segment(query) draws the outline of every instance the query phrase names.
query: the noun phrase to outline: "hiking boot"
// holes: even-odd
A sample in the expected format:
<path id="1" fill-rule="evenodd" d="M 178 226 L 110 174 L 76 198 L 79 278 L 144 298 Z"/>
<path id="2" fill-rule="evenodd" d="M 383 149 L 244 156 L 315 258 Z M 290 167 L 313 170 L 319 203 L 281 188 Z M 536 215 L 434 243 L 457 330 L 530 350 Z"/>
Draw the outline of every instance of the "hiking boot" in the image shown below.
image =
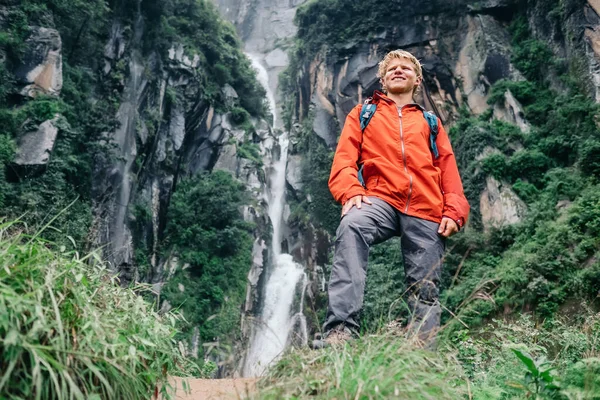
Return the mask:
<path id="1" fill-rule="evenodd" d="M 314 349 L 320 349 L 332 346 L 337 347 L 343 346 L 347 342 L 353 339 L 354 335 L 351 329 L 343 325 L 339 325 L 328 332 L 326 332 L 323 338 L 319 339 L 313 340 L 312 347 Z"/>

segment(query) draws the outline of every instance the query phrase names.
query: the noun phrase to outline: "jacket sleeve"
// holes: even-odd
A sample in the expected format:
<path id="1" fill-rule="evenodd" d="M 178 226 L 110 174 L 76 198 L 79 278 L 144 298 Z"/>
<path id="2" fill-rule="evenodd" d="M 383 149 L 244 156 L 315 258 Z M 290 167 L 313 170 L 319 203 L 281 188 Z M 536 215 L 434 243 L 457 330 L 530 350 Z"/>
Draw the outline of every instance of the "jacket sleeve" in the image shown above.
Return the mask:
<path id="1" fill-rule="evenodd" d="M 440 156 L 434 160 L 434 165 L 441 170 L 441 176 L 444 205 L 442 215 L 450 218 L 457 222 L 460 227 L 464 226 L 468 218 L 470 207 L 464 194 L 462 182 L 460 177 L 455 158 L 447 133 L 438 118 L 439 133 L 436 142 Z"/>
<path id="2" fill-rule="evenodd" d="M 358 168 L 357 164 L 360 157 L 360 151 L 362 140 L 362 132 L 359 117 L 361 105 L 357 105 L 347 116 L 337 147 L 333 161 L 328 184 L 331 192 L 335 200 L 343 204 L 349 199 L 358 195 L 365 195 L 366 191 L 360 183 L 358 179 Z"/>

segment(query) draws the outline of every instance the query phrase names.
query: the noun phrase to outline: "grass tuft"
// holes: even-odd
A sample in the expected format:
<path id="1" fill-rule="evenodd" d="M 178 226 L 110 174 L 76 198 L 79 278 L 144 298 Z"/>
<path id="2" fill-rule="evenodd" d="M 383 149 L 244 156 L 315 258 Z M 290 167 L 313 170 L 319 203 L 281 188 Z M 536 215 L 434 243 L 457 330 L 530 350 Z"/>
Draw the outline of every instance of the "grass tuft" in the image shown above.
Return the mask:
<path id="1" fill-rule="evenodd" d="M 367 336 L 342 347 L 311 351 L 294 350 L 280 361 L 261 382 L 260 399 L 300 398 L 341 399 L 401 398 L 409 400 L 434 399 L 451 399 L 464 398 L 468 392 L 468 384 L 463 375 L 457 361 L 450 354 L 441 354 L 416 348 L 408 341 L 402 338 L 382 334 Z"/>
<path id="2" fill-rule="evenodd" d="M 116 278 L 111 276 L 95 252 L 81 258 L 77 252 L 69 252 L 63 247 L 54 250 L 52 244 L 19 232 L 16 223 L 0 224 L 0 398 L 53 399 L 132 399 L 149 398 L 159 391 L 168 398 L 170 389 L 166 376 L 175 374 L 184 375 L 191 373 L 196 366 L 182 354 L 175 341 L 177 314 L 170 313 L 160 316 L 152 310 L 152 306 L 136 293 L 149 289 L 140 285 L 130 289 L 121 288 Z"/>

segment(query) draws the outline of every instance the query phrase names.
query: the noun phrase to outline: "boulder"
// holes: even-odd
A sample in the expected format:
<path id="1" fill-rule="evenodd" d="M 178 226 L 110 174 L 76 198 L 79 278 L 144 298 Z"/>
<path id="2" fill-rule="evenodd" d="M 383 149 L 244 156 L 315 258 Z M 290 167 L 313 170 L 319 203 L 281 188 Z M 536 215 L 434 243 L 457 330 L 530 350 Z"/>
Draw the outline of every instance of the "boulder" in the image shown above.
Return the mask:
<path id="1" fill-rule="evenodd" d="M 496 228 L 520 222 L 525 214 L 527 208 L 525 203 L 521 200 L 511 188 L 492 177 L 488 177 L 485 190 L 482 193 L 480 199 L 480 209 L 484 230 L 488 230 L 491 228 Z"/>
<path id="2" fill-rule="evenodd" d="M 234 105 L 237 100 L 239 96 L 238 95 L 234 88 L 230 85 L 229 84 L 225 84 L 222 89 L 222 92 L 224 96 L 227 107 L 230 108 Z"/>
<path id="3" fill-rule="evenodd" d="M 288 157 L 286 171 L 286 178 L 287 182 L 292 188 L 296 193 L 302 189 L 302 182 L 301 169 L 302 155 L 290 155 Z"/>
<path id="4" fill-rule="evenodd" d="M 21 166 L 45 166 L 49 161 L 56 141 L 58 130 L 57 123 L 59 116 L 57 115 L 54 119 L 45 121 L 39 126 L 37 130 L 25 133 L 18 140 L 18 146 L 16 151 L 15 164 Z"/>
<path id="5" fill-rule="evenodd" d="M 22 95 L 34 97 L 39 93 L 49 94 L 58 96 L 62 88 L 63 81 L 62 72 L 62 42 L 58 30 L 40 27 L 32 27 L 30 37 L 25 41 L 26 50 L 15 71 L 15 76 L 18 82 L 24 86 L 20 91 Z"/>

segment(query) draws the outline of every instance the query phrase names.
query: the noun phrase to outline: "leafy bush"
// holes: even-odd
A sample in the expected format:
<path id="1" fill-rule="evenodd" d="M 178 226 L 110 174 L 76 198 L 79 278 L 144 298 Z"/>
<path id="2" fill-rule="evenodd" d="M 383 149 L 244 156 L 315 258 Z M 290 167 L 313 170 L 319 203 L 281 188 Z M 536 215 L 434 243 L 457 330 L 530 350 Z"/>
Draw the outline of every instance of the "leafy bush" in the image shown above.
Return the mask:
<path id="1" fill-rule="evenodd" d="M 163 57 L 167 56 L 169 48 L 175 44 L 181 44 L 190 58 L 197 54 L 200 58 L 200 65 L 197 70 L 203 87 L 202 96 L 220 111 L 226 111 L 221 89 L 224 84 L 229 84 L 239 93 L 244 93 L 239 99 L 239 105 L 253 116 L 264 116 L 266 112 L 265 101 L 265 91 L 256 78 L 256 74 L 250 62 L 241 50 L 242 46 L 233 26 L 221 18 L 213 2 L 206 0 L 149 0 L 144 2 L 143 12 L 148 30 L 144 43 L 146 52 L 157 51 Z"/>
<path id="2" fill-rule="evenodd" d="M 199 327 L 201 341 L 213 341 L 219 337 L 225 346 L 237 333 L 236 327 L 239 322 L 240 308 L 244 299 L 247 271 L 252 262 L 251 256 L 253 239 L 250 233 L 253 227 L 244 221 L 239 210 L 246 200 L 245 188 L 243 184 L 233 179 L 229 173 L 222 171 L 197 176 L 181 181 L 172 197 L 167 220 L 166 236 L 162 245 L 164 255 L 175 254 L 179 259 L 179 266 L 189 265 L 185 269 L 179 268 L 162 289 L 161 298 L 167 300 L 171 305 L 180 309 L 187 320 L 180 326 L 184 336 L 190 337 L 195 327 Z"/>
<path id="3" fill-rule="evenodd" d="M 174 374 L 187 374 L 196 370 L 194 365 L 181 354 L 174 339 L 177 314 L 169 313 L 159 317 L 137 293 L 149 289 L 141 285 L 131 289 L 123 289 L 94 253 L 83 257 L 62 247 L 54 249 L 52 244 L 18 232 L 18 225 L 0 224 L 0 398 L 72 399 L 123 399 L 148 398 L 159 389 L 166 393 L 168 388 L 167 377 Z"/>

